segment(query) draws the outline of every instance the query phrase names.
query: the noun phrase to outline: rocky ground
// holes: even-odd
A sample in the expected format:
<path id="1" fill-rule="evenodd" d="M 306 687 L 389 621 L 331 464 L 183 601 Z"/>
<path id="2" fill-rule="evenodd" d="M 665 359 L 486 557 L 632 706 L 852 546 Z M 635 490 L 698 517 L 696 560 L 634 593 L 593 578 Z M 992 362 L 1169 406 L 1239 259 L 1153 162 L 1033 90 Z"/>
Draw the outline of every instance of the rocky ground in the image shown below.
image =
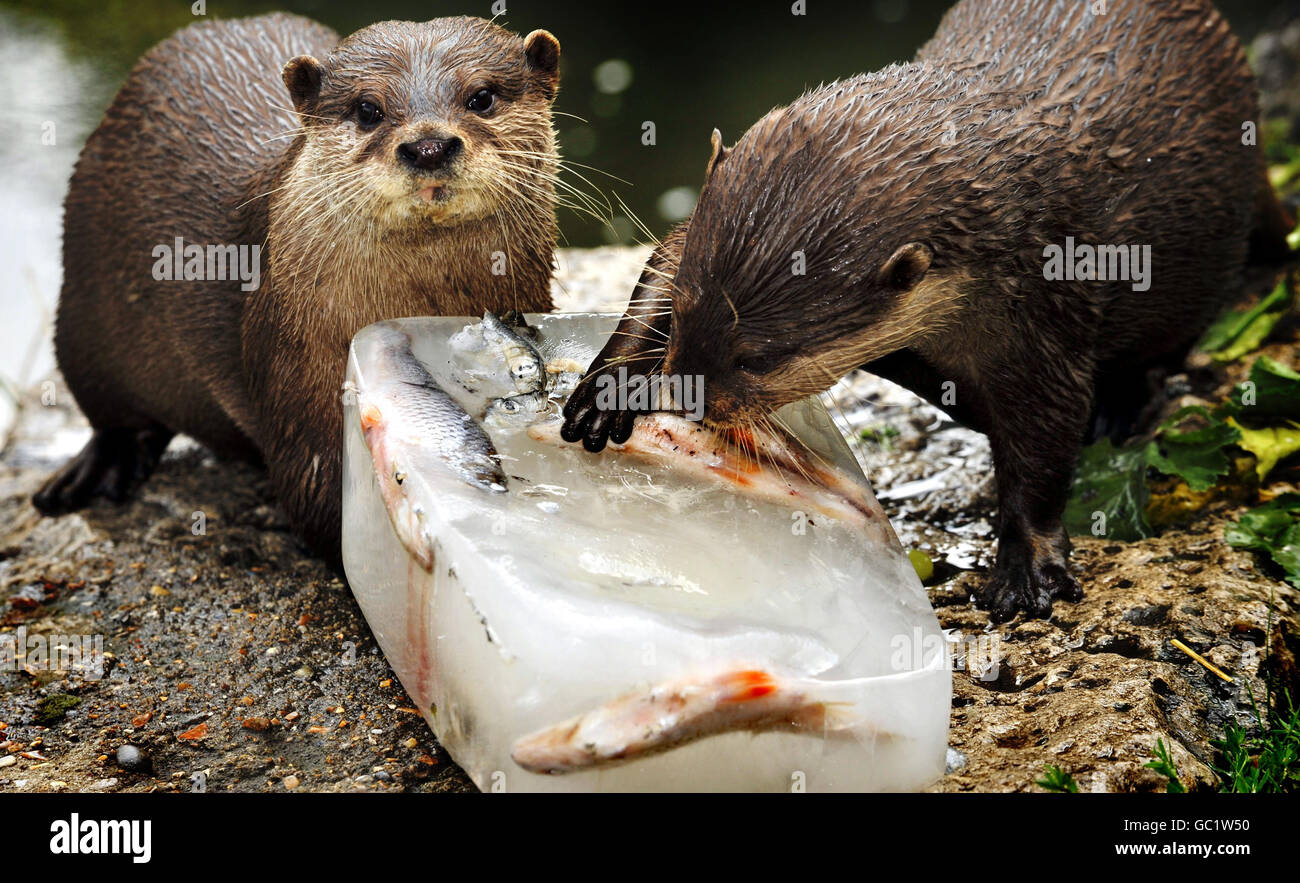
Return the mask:
<path id="1" fill-rule="evenodd" d="M 1163 789 L 1167 781 L 1146 766 L 1159 739 L 1169 746 L 1184 784 L 1191 788 L 1216 788 L 1214 739 L 1221 738 L 1229 720 L 1248 727 L 1254 720 L 1253 697 L 1264 697 L 1266 676 L 1300 696 L 1295 654 L 1300 645 L 1300 593 L 1282 581 L 1270 563 L 1226 545 L 1221 530 L 1247 508 L 1226 500 L 1213 504 L 1189 523 L 1137 543 L 1076 537 L 1072 563 L 1087 597 L 1077 605 L 1058 603 L 1050 621 L 1017 621 L 994 628 L 969 601 L 994 553 L 990 521 L 995 504 L 989 449 L 984 437 L 948 422 L 944 415 L 898 388 L 860 374 L 834 391 L 844 424 L 882 441 L 859 442 L 858 453 L 905 546 L 925 550 L 936 562 L 936 579 L 929 592 L 941 623 L 980 649 L 982 658 L 955 674 L 948 775 L 932 787 L 939 791 L 1033 790 L 1048 763 L 1073 774 L 1081 790 L 1124 791 Z M 1186 404 L 1219 402 L 1245 374 L 1255 356 L 1216 370 L 1204 356 L 1193 359 L 1188 373 L 1169 379 L 1166 414 Z M 1300 326 L 1294 316 L 1260 352 L 1288 365 L 1300 364 Z M 1176 638 L 1233 678 L 1225 682 L 1170 643 Z M 1286 474 L 1273 491 L 1294 490 L 1300 469 Z"/>
<path id="2" fill-rule="evenodd" d="M 101 503 L 78 515 L 46 520 L 33 511 L 28 498 L 53 466 L 79 447 L 88 430 L 56 378 L 28 393 L 0 462 L 0 635 L 100 635 L 108 658 L 103 674 L 0 667 L 0 791 L 465 790 L 473 787 L 439 747 L 380 654 L 345 584 L 294 541 L 258 470 L 215 460 L 194 444 L 178 441 L 136 501 L 119 507 Z M 969 599 L 991 557 L 993 497 L 987 442 L 895 386 L 859 374 L 835 389 L 836 410 L 854 439 L 866 428 L 875 441 L 858 441 L 858 452 L 906 546 L 925 549 L 938 564 L 931 596 L 943 625 L 979 642 L 990 658 L 956 673 L 949 773 L 934 790 L 1033 790 L 1047 763 L 1071 772 L 1084 790 L 1125 791 L 1163 788 L 1164 779 L 1144 767 L 1158 738 L 1169 744 L 1183 779 L 1191 787 L 1214 787 L 1212 740 L 1230 720 L 1250 722 L 1250 691 L 1262 696 L 1264 672 L 1295 685 L 1300 598 L 1254 555 L 1227 547 L 1221 527 L 1242 508 L 1218 503 L 1186 526 L 1134 544 L 1080 538 L 1073 560 L 1088 597 L 1078 605 L 1059 603 L 1051 621 L 1016 622 L 993 629 Z M 611 308 L 636 276 L 645 250 L 604 249 L 564 253 L 555 299 L 565 309 Z M 1170 410 L 1197 395 L 1214 401 L 1243 376 L 1247 362 L 1216 371 L 1204 366 L 1170 382 Z M 1294 321 L 1263 352 L 1296 365 L 1300 331 Z M 1231 676 L 1226 683 L 1170 644 L 1177 638 Z M 196 513 L 203 513 L 205 531 L 195 534 Z"/>

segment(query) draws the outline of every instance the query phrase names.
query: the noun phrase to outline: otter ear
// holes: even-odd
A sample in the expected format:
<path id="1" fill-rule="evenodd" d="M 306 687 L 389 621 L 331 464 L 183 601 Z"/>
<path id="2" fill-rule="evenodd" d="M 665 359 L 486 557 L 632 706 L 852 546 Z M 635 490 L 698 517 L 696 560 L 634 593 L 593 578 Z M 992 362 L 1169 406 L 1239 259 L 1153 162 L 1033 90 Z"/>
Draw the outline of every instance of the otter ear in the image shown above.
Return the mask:
<path id="1" fill-rule="evenodd" d="M 933 255 L 932 251 L 926 244 L 919 242 L 910 242 L 897 249 L 885 263 L 881 269 L 878 276 L 880 283 L 885 286 L 901 292 L 909 291 L 922 281 L 930 267 Z"/>
<path id="2" fill-rule="evenodd" d="M 313 56 L 303 55 L 292 59 L 283 67 L 282 76 L 296 109 L 299 113 L 307 113 L 315 103 L 319 95 L 323 70 L 322 66 Z"/>
<path id="3" fill-rule="evenodd" d="M 548 98 L 554 97 L 559 78 L 560 43 L 549 31 L 539 29 L 533 31 L 526 36 L 524 42 L 525 55 L 528 65 L 542 76 Z"/>
<path id="4" fill-rule="evenodd" d="M 723 145 L 722 135 L 716 127 L 712 132 L 711 137 L 711 142 L 712 152 L 706 170 L 705 182 L 707 182 L 712 176 L 716 168 L 726 157 L 731 151 Z"/>

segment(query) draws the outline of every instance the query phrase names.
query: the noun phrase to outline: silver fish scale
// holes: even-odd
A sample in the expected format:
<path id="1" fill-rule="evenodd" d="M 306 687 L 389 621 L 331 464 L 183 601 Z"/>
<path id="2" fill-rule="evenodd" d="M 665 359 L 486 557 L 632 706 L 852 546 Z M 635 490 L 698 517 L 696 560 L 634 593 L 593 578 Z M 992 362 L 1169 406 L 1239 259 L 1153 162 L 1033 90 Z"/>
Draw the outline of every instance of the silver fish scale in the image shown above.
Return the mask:
<path id="1" fill-rule="evenodd" d="M 497 453 L 490 439 L 484 431 L 449 393 L 442 389 L 412 351 L 409 336 L 402 332 L 394 331 L 385 337 L 384 362 L 391 376 L 386 393 L 398 406 L 403 419 L 413 424 L 423 436 L 437 440 L 437 452 L 449 465 L 481 484 L 506 486 L 506 478 L 496 459 Z"/>

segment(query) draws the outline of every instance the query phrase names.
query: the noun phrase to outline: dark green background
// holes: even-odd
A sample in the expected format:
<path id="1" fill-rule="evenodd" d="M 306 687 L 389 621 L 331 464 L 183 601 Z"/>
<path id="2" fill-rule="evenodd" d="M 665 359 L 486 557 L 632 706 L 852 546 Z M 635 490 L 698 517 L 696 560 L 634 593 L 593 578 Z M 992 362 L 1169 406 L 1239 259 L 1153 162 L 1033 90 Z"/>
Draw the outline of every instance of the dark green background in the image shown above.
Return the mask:
<path id="1" fill-rule="evenodd" d="M 628 185 L 581 170 L 605 191 L 616 191 L 656 235 L 671 224 L 658 208 L 661 195 L 673 187 L 697 187 L 707 158 L 709 132 L 717 125 L 729 143 L 771 107 L 788 102 L 808 86 L 907 59 L 934 29 L 949 0 L 807 0 L 807 16 L 792 16 L 789 0 L 770 2 L 561 2 L 510 0 L 503 24 L 521 34 L 541 26 L 554 32 L 563 45 L 563 81 L 556 110 L 586 118 L 589 127 L 565 115 L 556 118 L 566 156 L 627 180 Z M 165 0 L 0 0 L 0 5 L 57 27 L 74 56 L 90 61 L 103 75 L 103 94 L 80 106 L 97 117 L 137 56 L 176 29 L 194 21 L 189 2 Z M 330 2 L 274 2 L 209 0 L 208 18 L 229 18 L 283 8 L 313 17 L 344 33 L 381 19 L 424 19 L 457 13 L 491 17 L 491 0 L 472 2 Z M 1220 5 L 1246 40 L 1289 5 L 1278 0 L 1235 0 Z M 618 235 L 569 211 L 561 211 L 561 224 L 570 245 L 631 240 L 630 224 L 620 222 Z M 607 59 L 624 59 L 634 71 L 631 86 L 617 97 L 601 96 L 593 82 L 593 69 Z M 640 145 L 641 123 L 655 121 L 659 143 L 653 148 Z"/>

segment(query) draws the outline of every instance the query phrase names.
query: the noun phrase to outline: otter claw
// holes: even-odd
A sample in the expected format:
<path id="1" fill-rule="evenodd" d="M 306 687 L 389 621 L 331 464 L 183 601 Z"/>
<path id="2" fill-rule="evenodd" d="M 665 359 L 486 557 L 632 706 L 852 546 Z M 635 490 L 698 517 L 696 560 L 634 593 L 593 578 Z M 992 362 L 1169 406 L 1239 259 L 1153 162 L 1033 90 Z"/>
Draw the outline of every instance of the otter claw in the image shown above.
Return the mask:
<path id="1" fill-rule="evenodd" d="M 595 386 L 594 379 L 603 373 L 603 369 L 588 375 L 573 393 L 563 409 L 564 421 L 560 431 L 561 439 L 570 443 L 581 441 L 584 448 L 593 454 L 602 451 L 610 440 L 619 445 L 631 437 L 635 413 L 630 411 L 610 411 L 597 408 L 592 390 Z"/>
<path id="2" fill-rule="evenodd" d="M 616 414 L 609 432 L 609 440 L 617 444 L 627 443 L 632 434 L 635 421 L 635 414 L 627 411 Z"/>
<path id="3" fill-rule="evenodd" d="M 1019 613 L 1025 614 L 1026 618 L 1051 618 L 1053 598 L 1076 603 L 1083 598 L 1083 591 L 1064 565 L 1054 563 L 1041 566 L 1005 567 L 996 568 L 976 597 L 977 606 L 988 611 L 991 622 L 1000 623 L 1011 620 Z"/>

